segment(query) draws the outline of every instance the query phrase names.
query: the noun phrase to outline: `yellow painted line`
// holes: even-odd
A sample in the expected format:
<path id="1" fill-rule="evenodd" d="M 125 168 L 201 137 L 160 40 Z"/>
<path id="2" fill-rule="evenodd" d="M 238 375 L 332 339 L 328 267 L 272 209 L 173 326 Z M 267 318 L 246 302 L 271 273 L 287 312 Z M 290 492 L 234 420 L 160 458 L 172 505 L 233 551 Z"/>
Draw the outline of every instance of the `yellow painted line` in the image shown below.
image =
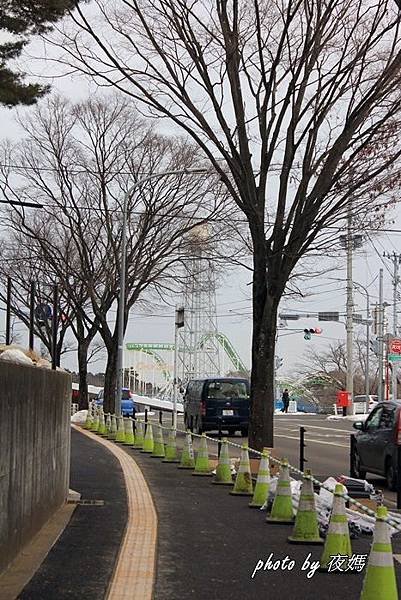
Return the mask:
<path id="1" fill-rule="evenodd" d="M 348 445 L 340 444 L 334 442 L 330 442 L 321 440 L 318 440 L 307 438 L 306 442 L 309 444 L 311 442 L 315 442 L 313 443 L 328 445 L 335 446 L 347 449 L 350 447 Z M 275 433 L 274 437 L 282 438 L 291 439 L 298 441 L 299 441 L 299 436 L 293 436 L 283 435 Z"/>
<path id="2" fill-rule="evenodd" d="M 107 596 L 107 600 L 152 600 L 155 575 L 155 568 L 157 533 L 157 515 L 148 486 L 135 460 L 116 444 L 79 427 L 72 425 L 75 429 L 106 447 L 119 461 L 124 476 L 127 494 L 128 508 L 128 516 L 126 528 Z"/>

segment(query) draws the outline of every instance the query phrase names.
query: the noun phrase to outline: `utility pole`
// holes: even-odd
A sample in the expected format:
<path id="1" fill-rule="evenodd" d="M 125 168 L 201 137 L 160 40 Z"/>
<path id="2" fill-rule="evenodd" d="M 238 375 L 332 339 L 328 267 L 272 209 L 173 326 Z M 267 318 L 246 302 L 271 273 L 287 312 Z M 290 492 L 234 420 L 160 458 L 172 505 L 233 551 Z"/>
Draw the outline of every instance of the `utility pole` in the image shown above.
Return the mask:
<path id="1" fill-rule="evenodd" d="M 349 413 L 353 414 L 353 335 L 353 247 L 352 224 L 352 217 L 351 198 L 350 198 L 348 207 L 346 249 L 347 257 L 346 280 L 346 343 L 347 361 L 346 384 L 346 389 L 349 393 L 350 399 Z"/>
<path id="2" fill-rule="evenodd" d="M 399 274 L 399 266 L 401 259 L 401 255 L 394 252 L 392 255 L 388 253 L 384 253 L 383 257 L 387 258 L 393 262 L 393 282 L 392 280 L 393 288 L 393 335 L 397 337 L 398 322 L 397 321 L 397 312 L 398 290 L 398 285 L 400 281 Z M 396 362 L 394 362 L 392 366 L 392 389 L 393 399 L 397 399 L 397 373 Z"/>
<path id="3" fill-rule="evenodd" d="M 384 318 L 383 295 L 383 269 L 380 269 L 379 274 L 379 295 L 378 318 L 378 333 L 377 337 L 378 347 L 378 356 L 379 360 L 378 369 L 378 401 L 382 402 L 384 398 L 383 389 L 383 377 L 384 355 Z"/>

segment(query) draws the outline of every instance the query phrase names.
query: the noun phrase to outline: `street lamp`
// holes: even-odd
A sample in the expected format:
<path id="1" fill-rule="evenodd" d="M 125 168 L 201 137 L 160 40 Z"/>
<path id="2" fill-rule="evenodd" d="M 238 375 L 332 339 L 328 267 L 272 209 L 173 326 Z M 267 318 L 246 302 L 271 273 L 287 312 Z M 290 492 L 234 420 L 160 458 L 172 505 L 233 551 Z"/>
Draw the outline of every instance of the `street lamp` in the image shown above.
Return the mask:
<path id="1" fill-rule="evenodd" d="M 115 415 L 121 416 L 121 396 L 123 385 L 123 356 L 124 334 L 124 322 L 126 289 L 126 263 L 127 241 L 127 212 L 129 199 L 134 195 L 139 187 L 151 180 L 171 175 L 200 174 L 208 173 L 208 169 L 202 168 L 195 168 L 193 169 L 171 170 L 151 174 L 140 179 L 133 184 L 124 195 L 123 208 L 122 241 L 120 271 L 120 288 L 118 314 L 118 340 L 117 363 L 117 378 L 115 396 Z"/>
<path id="2" fill-rule="evenodd" d="M 366 412 L 369 413 L 369 401 L 370 385 L 369 381 L 370 373 L 370 362 L 369 358 L 370 346 L 370 298 L 369 293 L 366 287 L 359 283 L 354 281 L 353 285 L 361 289 L 365 293 L 366 297 L 366 348 L 365 377 L 365 385 L 366 407 Z"/>

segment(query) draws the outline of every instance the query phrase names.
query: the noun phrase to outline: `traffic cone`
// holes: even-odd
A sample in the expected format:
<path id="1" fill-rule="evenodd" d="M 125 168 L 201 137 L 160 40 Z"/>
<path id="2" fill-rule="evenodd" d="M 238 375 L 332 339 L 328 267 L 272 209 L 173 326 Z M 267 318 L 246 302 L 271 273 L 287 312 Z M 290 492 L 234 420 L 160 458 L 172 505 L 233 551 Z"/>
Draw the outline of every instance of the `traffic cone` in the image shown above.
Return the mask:
<path id="1" fill-rule="evenodd" d="M 98 434 L 101 435 L 105 435 L 106 433 L 105 419 L 104 415 L 103 410 L 100 411 L 99 420 L 99 425 L 97 431 Z"/>
<path id="2" fill-rule="evenodd" d="M 93 420 L 92 419 L 91 431 L 96 432 L 98 432 L 97 431 L 99 427 L 99 414 L 97 409 L 95 409 L 95 414 Z"/>
<path id="3" fill-rule="evenodd" d="M 109 439 L 114 440 L 116 439 L 117 429 L 117 419 L 115 414 L 111 415 L 111 420 L 110 431 L 108 435 L 108 437 Z"/>
<path id="4" fill-rule="evenodd" d="M 172 426 L 169 431 L 167 443 L 165 450 L 165 458 L 161 461 L 167 463 L 178 463 L 179 461 L 177 453 L 176 442 L 176 431 Z"/>
<path id="5" fill-rule="evenodd" d="M 195 462 L 192 441 L 192 436 L 190 430 L 187 431 L 185 438 L 184 445 L 181 456 L 181 460 L 178 469 L 189 469 L 193 470 L 195 466 Z"/>
<path id="6" fill-rule="evenodd" d="M 87 414 L 85 422 L 83 426 L 83 428 L 88 429 L 88 430 L 91 429 L 93 419 L 91 409 L 92 408 L 88 407 Z"/>
<path id="7" fill-rule="evenodd" d="M 207 440 L 204 432 L 200 439 L 200 444 L 197 453 L 195 464 L 195 468 L 192 475 L 203 476 L 211 476 L 212 474 L 210 470 L 208 454 Z"/>
<path id="8" fill-rule="evenodd" d="M 163 437 L 163 432 L 162 428 L 160 424 L 156 425 L 155 426 L 155 431 L 154 444 L 153 451 L 151 456 L 155 458 L 164 458 L 165 456 L 165 449 Z"/>
<path id="9" fill-rule="evenodd" d="M 152 426 L 150 422 L 147 422 L 146 432 L 145 434 L 141 452 L 151 454 L 153 451 L 154 444 L 153 435 L 153 430 Z"/>
<path id="10" fill-rule="evenodd" d="M 267 523 L 292 524 L 294 521 L 294 514 L 292 502 L 291 486 L 288 463 L 288 459 L 283 459 L 281 466 L 280 473 L 278 478 L 276 492 L 271 511 L 266 518 Z"/>
<path id="11" fill-rule="evenodd" d="M 269 455 L 268 449 L 264 447 L 258 471 L 257 479 L 252 500 L 249 504 L 249 507 L 254 508 L 252 507 L 258 508 L 262 507 L 265 503 L 268 497 L 270 485 Z"/>
<path id="12" fill-rule="evenodd" d="M 351 556 L 352 554 L 351 542 L 349 532 L 348 522 L 346 514 L 345 501 L 343 497 L 344 489 L 343 484 L 336 484 L 334 492 L 333 501 L 328 530 L 320 563 L 319 571 L 327 571 L 329 562 L 334 555 Z"/>
<path id="13" fill-rule="evenodd" d="M 142 421 L 140 419 L 136 419 L 135 426 L 135 441 L 133 445 L 133 447 L 138 449 L 142 449 L 144 440 L 143 425 Z"/>
<path id="14" fill-rule="evenodd" d="M 133 422 L 130 416 L 124 420 L 125 438 L 124 443 L 127 445 L 133 445 L 135 441 L 134 437 L 133 426 Z"/>
<path id="15" fill-rule="evenodd" d="M 106 433 L 104 434 L 108 437 L 109 437 L 111 430 L 111 416 L 109 412 L 106 416 L 105 423 Z"/>
<path id="16" fill-rule="evenodd" d="M 398 596 L 391 542 L 390 532 L 390 528 L 385 520 L 388 514 L 387 508 L 383 506 L 379 506 L 376 515 L 376 521 L 372 544 L 362 590 L 360 600 L 398 600 Z"/>
<path id="17" fill-rule="evenodd" d="M 233 482 L 231 471 L 230 456 L 229 458 L 228 443 L 227 438 L 223 438 L 220 452 L 219 461 L 214 479 L 212 483 L 222 485 L 228 485 L 232 486 Z"/>
<path id="18" fill-rule="evenodd" d="M 323 544 L 324 540 L 320 536 L 314 496 L 313 484 L 311 478 L 312 474 L 310 469 L 306 469 L 304 474 L 298 508 L 296 516 L 294 528 L 292 536 L 288 536 L 288 542 L 298 544 Z"/>
<path id="19" fill-rule="evenodd" d="M 124 443 L 125 441 L 125 433 L 124 420 L 122 416 L 118 416 L 117 419 L 117 430 L 115 440 L 115 442 L 120 443 Z"/>
<path id="20" fill-rule="evenodd" d="M 248 447 L 246 444 L 242 444 L 241 455 L 239 467 L 234 485 L 234 487 L 229 493 L 233 495 L 250 496 L 254 495 L 253 494 L 253 486 L 250 468 Z"/>

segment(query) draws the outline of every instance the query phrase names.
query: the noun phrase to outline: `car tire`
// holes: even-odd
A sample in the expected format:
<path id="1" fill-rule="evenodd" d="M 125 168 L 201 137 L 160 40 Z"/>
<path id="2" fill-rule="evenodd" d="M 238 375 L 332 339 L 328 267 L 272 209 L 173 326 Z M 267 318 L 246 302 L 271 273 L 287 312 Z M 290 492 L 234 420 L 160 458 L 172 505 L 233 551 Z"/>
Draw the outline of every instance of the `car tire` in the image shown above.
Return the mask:
<path id="1" fill-rule="evenodd" d="M 241 436 L 244 437 L 248 437 L 249 433 L 248 428 L 244 429 L 241 429 Z"/>
<path id="2" fill-rule="evenodd" d="M 199 435 L 202 435 L 203 431 L 202 427 L 199 423 L 199 419 L 197 419 L 195 430 L 195 433 Z"/>
<path id="3" fill-rule="evenodd" d="M 353 468 L 355 475 L 356 479 L 365 479 L 366 477 L 367 471 L 362 468 L 360 458 L 358 453 L 355 449 L 353 456 Z"/>
<path id="4" fill-rule="evenodd" d="M 231 436 L 235 436 L 236 430 L 237 429 L 230 428 L 226 431 L 228 431 L 228 435 Z"/>
<path id="5" fill-rule="evenodd" d="M 397 489 L 396 472 L 392 461 L 390 457 L 386 462 L 385 477 L 387 486 L 390 491 L 394 491 Z"/>

